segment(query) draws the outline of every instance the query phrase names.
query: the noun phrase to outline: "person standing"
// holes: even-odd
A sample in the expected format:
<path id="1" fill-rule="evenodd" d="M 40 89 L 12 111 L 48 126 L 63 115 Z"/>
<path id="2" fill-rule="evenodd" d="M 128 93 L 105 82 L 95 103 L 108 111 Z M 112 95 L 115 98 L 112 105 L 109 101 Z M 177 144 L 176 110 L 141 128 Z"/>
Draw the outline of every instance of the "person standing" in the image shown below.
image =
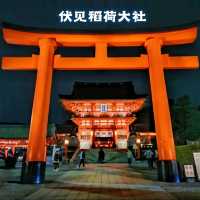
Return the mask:
<path id="1" fill-rule="evenodd" d="M 154 149 L 153 152 L 153 167 L 154 165 L 156 169 L 157 167 L 158 157 L 158 153 L 157 149 Z"/>
<path id="2" fill-rule="evenodd" d="M 5 153 L 4 149 L 0 149 L 0 159 L 5 160 Z"/>
<path id="3" fill-rule="evenodd" d="M 98 162 L 103 163 L 105 158 L 105 153 L 102 148 L 99 150 L 98 158 Z"/>
<path id="4" fill-rule="evenodd" d="M 131 166 L 132 162 L 133 153 L 132 152 L 129 148 L 127 152 L 128 165 Z"/>
<path id="5" fill-rule="evenodd" d="M 5 158 L 5 162 L 6 168 L 14 168 L 15 166 L 14 158 L 14 154 L 11 148 L 9 148 L 7 153 L 7 157 Z"/>
<path id="6" fill-rule="evenodd" d="M 145 156 L 148 163 L 148 167 L 151 169 L 153 169 L 153 152 L 151 148 L 148 148 L 145 152 Z"/>
<path id="7" fill-rule="evenodd" d="M 85 157 L 85 152 L 82 150 L 79 155 L 80 160 L 79 165 L 79 169 L 81 166 L 82 164 L 84 168 L 85 166 L 85 159 L 86 155 Z"/>
<path id="8" fill-rule="evenodd" d="M 24 149 L 23 152 L 22 164 L 21 177 L 21 183 L 25 183 L 26 181 L 25 176 L 26 178 L 26 170 L 27 164 L 26 160 L 27 156 L 27 149 Z"/>

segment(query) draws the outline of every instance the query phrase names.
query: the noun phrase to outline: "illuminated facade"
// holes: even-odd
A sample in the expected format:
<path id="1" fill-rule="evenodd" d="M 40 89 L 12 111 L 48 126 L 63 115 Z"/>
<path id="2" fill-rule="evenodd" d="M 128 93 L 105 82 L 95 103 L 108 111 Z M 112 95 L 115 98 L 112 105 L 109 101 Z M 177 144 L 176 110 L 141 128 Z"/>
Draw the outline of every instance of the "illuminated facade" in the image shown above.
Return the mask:
<path id="1" fill-rule="evenodd" d="M 28 136 L 29 128 L 27 125 L 21 124 L 0 124 L 0 148 L 1 150 L 5 150 L 5 153 L 8 149 L 12 149 L 13 154 L 17 148 L 27 148 L 28 144 Z M 56 128 L 54 124 L 49 124 L 48 127 L 47 131 L 47 135 L 46 140 L 47 140 L 46 145 L 51 145 L 55 143 L 55 134 Z"/>
<path id="2" fill-rule="evenodd" d="M 76 83 L 72 95 L 67 96 L 61 95 L 62 104 L 67 111 L 71 112 L 73 116 L 72 119 L 78 126 L 78 136 L 80 143 L 80 149 L 88 149 L 92 147 L 115 147 L 119 149 L 127 149 L 127 141 L 129 134 L 129 125 L 133 123 L 136 119 L 135 114 L 137 112 L 144 106 L 145 99 L 136 97 L 134 89 L 131 82 L 126 82 L 124 83 L 112 83 L 108 84 L 104 83 L 97 84 L 93 83 Z M 131 99 L 121 99 L 126 97 Z"/>
<path id="3" fill-rule="evenodd" d="M 141 109 L 144 103 L 144 99 L 130 100 L 108 100 L 93 100 L 87 101 L 81 100 L 79 101 L 63 100 L 63 104 L 66 109 L 74 113 L 73 121 L 79 126 L 78 136 L 80 143 L 80 149 L 88 149 L 92 147 L 92 146 L 97 147 L 113 147 L 115 146 L 119 149 L 127 149 L 127 141 L 129 134 L 129 125 L 134 122 L 136 118 L 132 113 L 136 112 Z"/>

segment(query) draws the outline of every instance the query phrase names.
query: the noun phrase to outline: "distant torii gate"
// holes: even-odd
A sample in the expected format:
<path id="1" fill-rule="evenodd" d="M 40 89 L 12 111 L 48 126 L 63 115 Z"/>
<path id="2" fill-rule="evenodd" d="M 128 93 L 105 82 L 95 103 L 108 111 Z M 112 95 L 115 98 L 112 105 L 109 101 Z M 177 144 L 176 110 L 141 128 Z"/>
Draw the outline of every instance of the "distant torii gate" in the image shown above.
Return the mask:
<path id="1" fill-rule="evenodd" d="M 46 158 L 46 138 L 52 79 L 53 69 L 58 70 L 149 70 L 150 81 L 152 98 L 159 157 L 161 171 L 160 176 L 160 180 L 173 181 L 178 181 L 178 174 L 176 160 L 176 155 L 167 95 L 164 73 L 164 69 L 191 69 L 198 68 L 199 62 L 197 56 L 171 56 L 161 53 L 161 47 L 168 45 L 179 45 L 193 43 L 197 35 L 197 27 L 182 30 L 165 32 L 151 33 L 121 34 L 65 34 L 43 33 L 26 32 L 9 29 L 3 29 L 3 36 L 7 43 L 18 45 L 39 46 L 40 50 L 39 55 L 34 55 L 31 57 L 3 57 L 2 62 L 2 69 L 7 70 L 37 70 L 37 75 L 35 91 L 30 128 L 27 159 L 28 163 L 28 172 L 29 182 L 34 183 L 40 183 L 44 182 Z M 115 46 L 119 47 L 132 46 L 145 46 L 148 55 L 142 55 L 139 57 L 108 57 L 107 52 L 108 46 Z M 55 49 L 60 46 L 69 47 L 95 47 L 95 57 L 63 57 L 59 55 L 54 55 Z"/>

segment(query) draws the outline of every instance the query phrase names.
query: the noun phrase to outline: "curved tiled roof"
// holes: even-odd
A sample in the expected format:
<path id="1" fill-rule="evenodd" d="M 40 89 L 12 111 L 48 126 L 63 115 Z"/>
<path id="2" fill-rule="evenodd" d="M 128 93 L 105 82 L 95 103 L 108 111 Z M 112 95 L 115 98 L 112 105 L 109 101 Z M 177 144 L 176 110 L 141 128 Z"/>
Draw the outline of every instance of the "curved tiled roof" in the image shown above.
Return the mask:
<path id="1" fill-rule="evenodd" d="M 132 82 L 110 82 L 112 83 L 105 82 L 107 83 L 101 82 L 97 83 L 89 82 L 75 82 L 73 88 L 72 94 L 70 95 L 60 95 L 60 98 L 67 99 L 133 99 L 141 97 L 143 97 L 146 95 L 137 95 L 135 92 L 134 86 L 133 86 Z"/>
<path id="2" fill-rule="evenodd" d="M 28 138 L 29 130 L 29 126 L 24 124 L 0 124 L 0 139 L 26 139 Z M 49 124 L 48 127 L 47 136 L 49 137 L 53 135 L 54 135 L 55 131 L 55 125 L 53 124 Z"/>

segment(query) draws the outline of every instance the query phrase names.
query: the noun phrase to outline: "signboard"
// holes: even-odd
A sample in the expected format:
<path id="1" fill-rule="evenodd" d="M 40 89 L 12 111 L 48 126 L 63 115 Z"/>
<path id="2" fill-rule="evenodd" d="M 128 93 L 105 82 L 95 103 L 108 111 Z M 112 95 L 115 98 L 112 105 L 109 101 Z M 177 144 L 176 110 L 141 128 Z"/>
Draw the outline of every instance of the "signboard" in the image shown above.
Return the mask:
<path id="1" fill-rule="evenodd" d="M 195 178 L 195 175 L 193 165 L 184 165 L 185 177 L 188 178 Z"/>
<path id="2" fill-rule="evenodd" d="M 87 140 L 80 140 L 80 149 L 90 149 L 91 147 L 91 142 Z"/>
<path id="3" fill-rule="evenodd" d="M 196 170 L 197 174 L 197 178 L 199 182 L 200 180 L 200 152 L 195 152 L 197 153 L 193 153 L 193 156 Z"/>
<path id="4" fill-rule="evenodd" d="M 60 23 L 69 23 L 67 24 L 74 23 L 110 23 L 108 22 L 115 23 L 142 23 L 147 22 L 146 13 L 145 14 L 143 10 L 135 10 L 130 12 L 130 11 L 123 10 L 119 11 L 111 10 L 92 10 L 86 11 L 82 10 L 76 11 L 66 10 L 62 10 L 59 14 L 60 19 Z"/>
<path id="5" fill-rule="evenodd" d="M 116 141 L 116 145 L 118 149 L 127 149 L 127 140 L 123 139 L 125 140 L 118 140 Z"/>
<path id="6" fill-rule="evenodd" d="M 113 132 L 111 131 L 96 131 L 95 134 L 96 137 L 112 137 L 113 136 Z"/>
<path id="7" fill-rule="evenodd" d="M 101 104 L 100 107 L 100 111 L 103 112 L 108 112 L 108 105 L 106 104 Z"/>

